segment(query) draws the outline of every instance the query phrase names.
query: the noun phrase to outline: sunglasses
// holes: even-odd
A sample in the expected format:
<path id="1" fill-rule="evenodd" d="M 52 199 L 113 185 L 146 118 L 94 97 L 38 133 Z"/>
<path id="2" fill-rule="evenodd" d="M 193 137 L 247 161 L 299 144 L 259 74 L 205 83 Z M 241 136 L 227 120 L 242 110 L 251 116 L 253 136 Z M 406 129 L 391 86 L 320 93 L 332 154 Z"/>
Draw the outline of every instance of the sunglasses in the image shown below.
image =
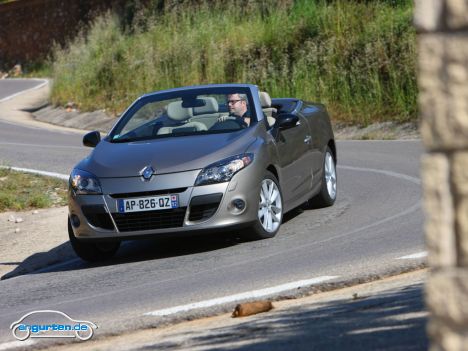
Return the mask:
<path id="1" fill-rule="evenodd" d="M 228 100 L 227 103 L 231 105 L 233 105 L 240 101 L 244 101 L 242 100 Z"/>

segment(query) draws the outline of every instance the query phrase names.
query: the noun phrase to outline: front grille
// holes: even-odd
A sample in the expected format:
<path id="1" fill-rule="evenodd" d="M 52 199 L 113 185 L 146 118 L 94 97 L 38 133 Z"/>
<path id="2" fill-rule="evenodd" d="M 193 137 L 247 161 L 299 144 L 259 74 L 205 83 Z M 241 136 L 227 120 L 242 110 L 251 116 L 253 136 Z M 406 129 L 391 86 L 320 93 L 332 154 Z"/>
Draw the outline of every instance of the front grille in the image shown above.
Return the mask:
<path id="1" fill-rule="evenodd" d="M 110 217 L 110 216 L 102 205 L 82 205 L 81 209 L 88 222 L 94 227 L 106 229 L 110 230 L 114 230 L 114 226 Z"/>
<path id="2" fill-rule="evenodd" d="M 126 198 L 139 197 L 152 196 L 163 195 L 176 194 L 184 192 L 189 188 L 185 187 L 183 188 L 177 188 L 160 190 L 152 191 L 139 192 L 129 193 L 124 193 L 110 194 L 111 197 L 119 199 L 120 198 Z"/>
<path id="3" fill-rule="evenodd" d="M 182 206 L 182 208 L 163 210 L 128 213 L 112 213 L 113 217 L 120 232 L 150 230 L 174 228 L 183 226 L 186 208 Z"/>

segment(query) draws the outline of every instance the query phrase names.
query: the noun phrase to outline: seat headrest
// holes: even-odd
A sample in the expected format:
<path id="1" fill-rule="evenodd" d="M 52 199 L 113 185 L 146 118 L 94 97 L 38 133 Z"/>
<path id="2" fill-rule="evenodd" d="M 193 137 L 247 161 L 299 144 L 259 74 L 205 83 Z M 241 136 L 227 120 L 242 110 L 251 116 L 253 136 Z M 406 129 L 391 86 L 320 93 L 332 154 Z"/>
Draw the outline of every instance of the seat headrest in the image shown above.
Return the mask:
<path id="1" fill-rule="evenodd" d="M 271 99 L 268 93 L 266 92 L 260 92 L 259 95 L 260 101 L 262 108 L 267 108 L 271 107 Z"/>
<path id="2" fill-rule="evenodd" d="M 217 113 L 219 109 L 218 103 L 216 99 L 213 97 L 203 97 L 205 98 L 200 98 L 205 101 L 205 106 L 197 107 L 194 108 L 194 113 L 195 115 L 206 114 Z"/>
<path id="3" fill-rule="evenodd" d="M 186 120 L 192 117 L 193 115 L 192 108 L 186 108 L 182 107 L 182 101 L 176 101 L 168 104 L 167 109 L 167 114 L 169 118 L 175 121 L 181 121 Z"/>

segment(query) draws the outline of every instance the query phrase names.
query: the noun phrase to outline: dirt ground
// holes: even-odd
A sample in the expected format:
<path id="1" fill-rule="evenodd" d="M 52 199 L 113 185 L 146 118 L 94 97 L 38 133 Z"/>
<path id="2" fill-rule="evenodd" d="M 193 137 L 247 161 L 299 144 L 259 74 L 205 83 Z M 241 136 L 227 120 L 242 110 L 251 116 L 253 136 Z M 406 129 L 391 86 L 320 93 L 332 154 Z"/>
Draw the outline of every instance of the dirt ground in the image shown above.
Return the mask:
<path id="1" fill-rule="evenodd" d="M 67 225 L 67 220 L 68 208 L 64 206 L 56 208 L 33 210 L 21 212 L 8 212 L 0 213 L 0 279 L 4 279 L 33 271 L 75 256 L 68 242 Z"/>

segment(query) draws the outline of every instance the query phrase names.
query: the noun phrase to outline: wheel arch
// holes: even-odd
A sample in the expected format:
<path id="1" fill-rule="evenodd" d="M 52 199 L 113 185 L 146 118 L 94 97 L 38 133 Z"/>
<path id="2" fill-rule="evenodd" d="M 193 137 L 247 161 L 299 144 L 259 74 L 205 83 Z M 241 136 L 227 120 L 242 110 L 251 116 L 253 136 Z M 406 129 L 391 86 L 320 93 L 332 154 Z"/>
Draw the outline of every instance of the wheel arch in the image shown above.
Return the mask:
<path id="1" fill-rule="evenodd" d="M 337 153 L 335 141 L 332 139 L 330 139 L 327 144 L 327 146 L 331 149 L 335 163 L 335 166 L 337 163 Z"/>
<path id="2" fill-rule="evenodd" d="M 275 166 L 271 164 L 265 169 L 269 171 L 275 176 L 279 183 L 280 183 L 280 180 L 278 172 Z"/>

